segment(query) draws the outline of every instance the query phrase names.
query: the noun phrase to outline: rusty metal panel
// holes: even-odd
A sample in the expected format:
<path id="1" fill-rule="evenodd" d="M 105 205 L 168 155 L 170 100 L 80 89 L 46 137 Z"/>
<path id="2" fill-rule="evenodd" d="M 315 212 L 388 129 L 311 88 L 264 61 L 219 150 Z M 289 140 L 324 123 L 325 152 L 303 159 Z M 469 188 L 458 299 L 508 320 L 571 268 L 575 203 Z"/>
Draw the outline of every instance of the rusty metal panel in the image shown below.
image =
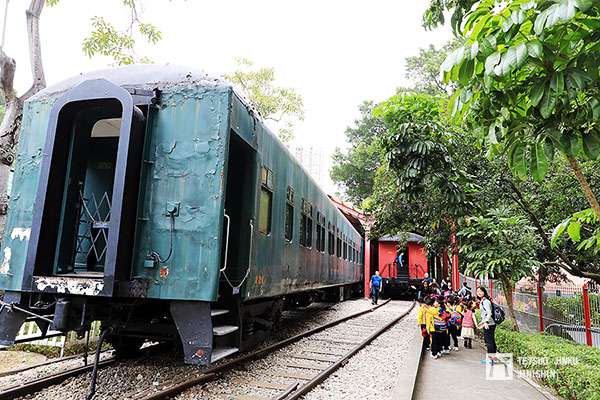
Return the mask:
<path id="1" fill-rule="evenodd" d="M 49 114 L 52 107 L 52 102 L 25 102 L 24 111 L 16 160 L 8 212 L 5 228 L 0 267 L 0 289 L 9 290 L 21 290 L 23 275 L 31 230 L 35 196 L 39 180 Z"/>
<path id="2" fill-rule="evenodd" d="M 225 154 L 228 142 L 230 87 L 198 87 L 173 89 L 163 94 L 161 109 L 150 115 L 149 137 L 146 146 L 142 187 L 138 204 L 138 223 L 136 235 L 136 247 L 132 277 L 150 280 L 146 296 L 151 298 L 197 300 L 212 301 L 216 300 L 221 252 L 221 238 L 223 219 Z M 167 206 L 178 204 L 178 215 L 174 218 L 173 243 L 173 253 L 168 262 L 148 269 L 148 254 L 153 250 L 166 257 L 170 248 L 170 219 L 166 215 Z"/>

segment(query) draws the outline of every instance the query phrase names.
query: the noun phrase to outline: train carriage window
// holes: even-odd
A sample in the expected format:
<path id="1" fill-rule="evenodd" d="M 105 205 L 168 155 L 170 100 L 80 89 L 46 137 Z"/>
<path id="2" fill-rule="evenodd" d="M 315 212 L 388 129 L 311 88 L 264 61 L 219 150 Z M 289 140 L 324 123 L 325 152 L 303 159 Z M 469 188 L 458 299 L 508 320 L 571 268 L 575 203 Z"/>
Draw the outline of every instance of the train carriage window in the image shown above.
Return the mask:
<path id="1" fill-rule="evenodd" d="M 325 218 L 326 217 L 322 217 L 321 224 L 321 240 L 320 251 L 324 253 L 325 251 L 326 241 L 325 237 L 326 237 Z"/>
<path id="2" fill-rule="evenodd" d="M 341 258 L 342 256 L 342 240 L 341 238 L 339 229 L 336 229 L 337 233 L 336 246 L 336 254 L 338 258 Z"/>
<path id="3" fill-rule="evenodd" d="M 334 255 L 335 251 L 335 243 L 334 232 L 331 223 L 329 223 L 328 226 L 328 252 L 330 255 Z"/>
<path id="4" fill-rule="evenodd" d="M 348 247 L 346 239 L 344 237 L 343 242 L 343 259 L 347 260 L 348 258 Z"/>
<path id="5" fill-rule="evenodd" d="M 290 242 L 292 241 L 293 237 L 293 230 L 294 208 L 294 191 L 292 187 L 288 186 L 287 191 L 286 207 L 285 222 L 285 239 Z"/>
<path id="6" fill-rule="evenodd" d="M 301 218 L 300 223 L 300 244 L 305 247 L 310 248 L 312 247 L 312 229 L 313 225 L 312 212 L 313 212 L 312 205 L 307 201 L 303 199 L 302 202 Z"/>
<path id="7" fill-rule="evenodd" d="M 265 167 L 262 167 L 261 172 L 261 184 L 259 218 L 259 232 L 269 236 L 271 232 L 272 208 L 273 192 L 272 171 Z"/>
<path id="8" fill-rule="evenodd" d="M 316 217 L 317 222 L 316 229 L 316 249 L 319 253 L 321 250 L 321 226 L 320 222 L 321 222 L 320 214 L 321 213 L 317 212 Z"/>

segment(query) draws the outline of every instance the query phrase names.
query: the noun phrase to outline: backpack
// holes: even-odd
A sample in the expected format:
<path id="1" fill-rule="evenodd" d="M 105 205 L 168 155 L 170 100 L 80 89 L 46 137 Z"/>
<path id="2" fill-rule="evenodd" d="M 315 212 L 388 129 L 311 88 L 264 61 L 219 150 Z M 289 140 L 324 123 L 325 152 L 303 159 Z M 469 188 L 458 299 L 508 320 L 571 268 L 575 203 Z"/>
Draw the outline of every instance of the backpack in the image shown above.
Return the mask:
<path id="1" fill-rule="evenodd" d="M 493 320 L 497 325 L 502 323 L 505 319 L 505 313 L 503 309 L 492 302 L 491 304 L 492 306 L 492 318 Z"/>
<path id="2" fill-rule="evenodd" d="M 444 332 L 447 330 L 447 326 L 445 321 L 443 320 L 439 320 L 435 319 L 434 322 L 434 328 L 435 332 Z"/>
<path id="3" fill-rule="evenodd" d="M 459 311 L 455 310 L 453 310 L 450 315 L 450 323 L 455 326 L 459 328 L 462 324 L 462 320 L 463 316 Z"/>

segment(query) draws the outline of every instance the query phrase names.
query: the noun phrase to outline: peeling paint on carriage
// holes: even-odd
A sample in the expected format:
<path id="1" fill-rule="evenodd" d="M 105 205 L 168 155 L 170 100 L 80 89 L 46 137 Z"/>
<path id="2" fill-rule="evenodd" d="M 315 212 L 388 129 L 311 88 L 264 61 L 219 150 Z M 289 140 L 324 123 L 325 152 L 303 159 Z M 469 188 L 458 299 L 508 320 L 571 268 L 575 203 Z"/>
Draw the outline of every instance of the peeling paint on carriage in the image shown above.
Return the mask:
<path id="1" fill-rule="evenodd" d="M 105 283 L 101 280 L 95 279 L 75 278 L 47 277 L 33 277 L 34 285 L 39 291 L 43 292 L 47 291 L 55 293 L 80 295 L 91 296 L 95 296 L 102 292 Z"/>
<path id="2" fill-rule="evenodd" d="M 14 239 L 13 240 L 17 238 L 21 241 L 25 240 L 29 240 L 31 232 L 31 228 L 16 227 L 12 230 L 11 235 L 11 239 Z"/>

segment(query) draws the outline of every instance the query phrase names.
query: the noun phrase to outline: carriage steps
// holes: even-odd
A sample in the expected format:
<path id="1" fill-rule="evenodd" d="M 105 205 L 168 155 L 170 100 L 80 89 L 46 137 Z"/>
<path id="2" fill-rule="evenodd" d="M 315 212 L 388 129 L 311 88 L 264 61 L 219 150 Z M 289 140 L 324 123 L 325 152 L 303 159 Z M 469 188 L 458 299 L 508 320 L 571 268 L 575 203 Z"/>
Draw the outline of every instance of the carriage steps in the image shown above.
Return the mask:
<path id="1" fill-rule="evenodd" d="M 215 347 L 212 352 L 211 359 L 211 363 L 215 362 L 218 360 L 239 352 L 239 348 L 235 347 Z M 215 337 L 223 337 L 233 333 L 239 330 L 239 326 L 222 324 L 218 325 L 214 324 L 212 329 L 213 333 L 213 343 Z M 219 308 L 211 309 L 211 316 L 213 319 L 213 324 L 215 318 L 229 314 L 231 310 Z"/>

